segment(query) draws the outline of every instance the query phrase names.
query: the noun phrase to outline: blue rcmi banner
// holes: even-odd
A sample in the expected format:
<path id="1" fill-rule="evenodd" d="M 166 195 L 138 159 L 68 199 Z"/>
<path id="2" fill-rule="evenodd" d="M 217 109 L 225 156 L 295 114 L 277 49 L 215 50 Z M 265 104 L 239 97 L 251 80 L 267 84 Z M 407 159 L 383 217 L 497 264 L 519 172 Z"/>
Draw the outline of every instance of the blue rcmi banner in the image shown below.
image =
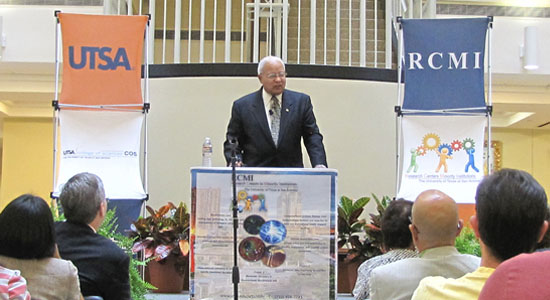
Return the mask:
<path id="1" fill-rule="evenodd" d="M 405 89 L 403 109 L 410 110 L 441 110 L 452 109 L 485 108 L 484 73 L 485 44 L 489 18 L 470 18 L 466 19 L 402 19 L 402 23 L 404 43 L 404 77 Z"/>

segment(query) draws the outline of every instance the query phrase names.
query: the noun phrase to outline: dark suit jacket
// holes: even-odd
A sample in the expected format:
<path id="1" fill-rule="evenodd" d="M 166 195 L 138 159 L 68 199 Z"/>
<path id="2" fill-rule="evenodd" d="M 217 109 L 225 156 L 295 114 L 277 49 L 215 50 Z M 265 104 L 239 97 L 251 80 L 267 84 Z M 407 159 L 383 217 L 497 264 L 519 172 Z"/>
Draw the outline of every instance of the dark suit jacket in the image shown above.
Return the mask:
<path id="1" fill-rule="evenodd" d="M 249 167 L 303 167 L 301 140 L 303 138 L 312 166 L 320 164 L 327 166 L 325 150 L 322 142 L 323 138 L 319 131 L 313 111 L 310 97 L 305 94 L 287 90 L 283 91 L 282 98 L 280 128 L 277 147 L 273 141 L 269 127 L 262 95 L 262 89 L 234 101 L 232 112 L 227 131 L 224 147 L 224 152 L 227 163 L 231 161 L 231 145 L 229 141 L 234 138 L 238 141 L 237 153 L 242 155 L 243 163 Z"/>
<path id="2" fill-rule="evenodd" d="M 104 300 L 124 300 L 131 299 L 130 293 L 129 276 L 129 258 L 123 250 L 110 240 L 94 232 L 88 225 L 84 224 L 73 223 L 68 222 L 59 222 L 55 224 L 56 238 L 60 254 L 63 259 L 70 260 L 77 267 L 80 284 L 80 288 L 83 296 L 92 296 L 90 295 L 102 296 Z"/>

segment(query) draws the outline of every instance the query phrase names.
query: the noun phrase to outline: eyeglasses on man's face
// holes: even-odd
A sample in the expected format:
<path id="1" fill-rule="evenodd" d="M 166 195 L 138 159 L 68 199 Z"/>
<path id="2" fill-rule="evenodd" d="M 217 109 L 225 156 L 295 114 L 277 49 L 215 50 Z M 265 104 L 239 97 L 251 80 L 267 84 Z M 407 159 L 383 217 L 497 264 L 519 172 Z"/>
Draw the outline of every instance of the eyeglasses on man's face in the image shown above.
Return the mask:
<path id="1" fill-rule="evenodd" d="M 281 78 L 285 78 L 287 74 L 286 72 L 280 72 L 278 73 L 270 73 L 265 76 L 269 79 Z"/>

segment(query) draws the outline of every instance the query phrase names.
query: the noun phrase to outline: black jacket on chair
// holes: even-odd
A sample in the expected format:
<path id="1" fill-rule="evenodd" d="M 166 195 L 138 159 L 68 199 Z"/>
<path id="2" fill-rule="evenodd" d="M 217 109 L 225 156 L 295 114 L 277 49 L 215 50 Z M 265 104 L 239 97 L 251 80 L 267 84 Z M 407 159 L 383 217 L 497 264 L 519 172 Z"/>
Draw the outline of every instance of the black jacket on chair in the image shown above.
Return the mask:
<path id="1" fill-rule="evenodd" d="M 80 284 L 80 288 L 83 296 L 101 296 L 105 300 L 124 300 L 131 299 L 130 293 L 129 276 L 129 258 L 123 250 L 112 241 L 94 232 L 91 227 L 85 224 L 74 223 L 68 222 L 58 222 L 55 224 L 56 240 L 61 258 L 71 261 L 77 267 Z"/>
<path id="2" fill-rule="evenodd" d="M 278 142 L 276 146 L 273 141 L 269 127 L 262 95 L 262 89 L 234 101 L 231 117 L 227 130 L 226 140 L 224 144 L 224 152 L 227 163 L 231 162 L 231 139 L 236 139 L 238 143 L 237 154 L 242 154 L 243 163 L 249 167 L 303 167 L 301 142 L 302 137 L 310 159 L 312 167 L 321 164 L 327 166 L 325 150 L 323 144 L 323 138 L 316 123 L 310 97 L 305 94 L 285 89 L 282 95 L 281 115 Z"/>

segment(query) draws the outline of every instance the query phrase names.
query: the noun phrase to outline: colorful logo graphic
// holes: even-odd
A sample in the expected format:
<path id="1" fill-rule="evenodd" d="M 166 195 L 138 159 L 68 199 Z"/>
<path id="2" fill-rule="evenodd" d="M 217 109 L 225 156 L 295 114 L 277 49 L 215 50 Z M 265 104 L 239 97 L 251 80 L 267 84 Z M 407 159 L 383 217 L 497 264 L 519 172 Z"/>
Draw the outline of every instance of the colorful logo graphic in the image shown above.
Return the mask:
<path id="1" fill-rule="evenodd" d="M 475 159 L 474 155 L 475 151 L 475 142 L 472 138 L 456 139 L 449 143 L 442 143 L 440 136 L 435 133 L 426 133 L 423 138 L 420 145 L 415 148 L 410 148 L 410 161 L 409 166 L 406 172 L 408 173 L 412 172 L 416 173 L 419 168 L 419 161 L 418 157 L 424 156 L 432 151 L 438 156 L 438 163 L 435 169 L 435 173 L 439 173 L 442 169 L 444 173 L 448 173 L 448 165 L 447 161 L 453 159 L 453 155 L 460 151 L 464 150 L 468 156 L 468 161 L 465 166 L 465 172 L 468 173 L 470 168 L 476 172 L 480 171 L 475 165 Z"/>
<path id="2" fill-rule="evenodd" d="M 240 212 L 247 211 L 252 211 L 256 210 L 259 212 L 263 211 L 267 212 L 265 194 L 248 194 L 248 192 L 244 190 L 240 190 L 237 194 L 238 208 Z M 243 202 L 243 204 L 240 203 Z"/>

